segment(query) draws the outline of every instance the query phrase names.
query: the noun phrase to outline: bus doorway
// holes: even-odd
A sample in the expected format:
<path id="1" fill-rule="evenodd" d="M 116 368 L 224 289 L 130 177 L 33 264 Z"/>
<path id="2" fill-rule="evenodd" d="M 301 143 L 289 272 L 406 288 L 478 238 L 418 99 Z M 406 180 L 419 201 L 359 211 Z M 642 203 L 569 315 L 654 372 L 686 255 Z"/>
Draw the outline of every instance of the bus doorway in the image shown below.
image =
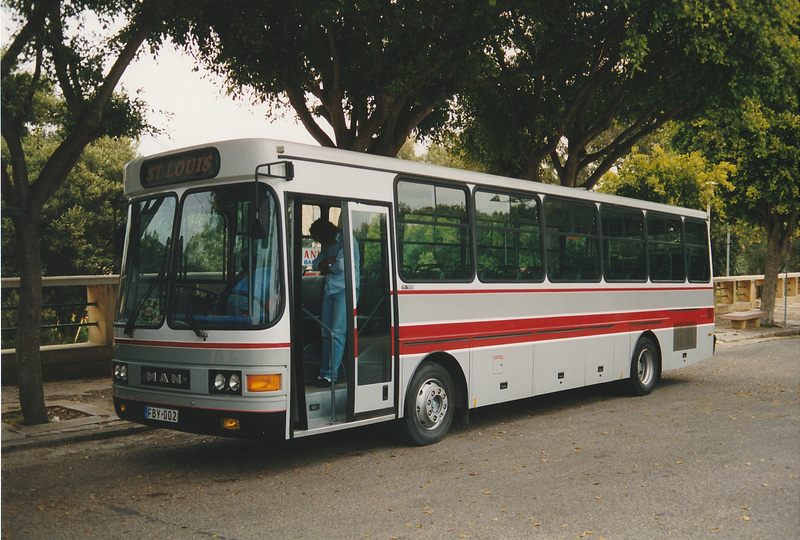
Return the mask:
<path id="1" fill-rule="evenodd" d="M 361 422 L 365 423 L 395 415 L 395 363 L 392 331 L 394 314 L 391 275 L 391 251 L 389 247 L 389 208 L 346 201 L 308 198 L 295 200 L 289 217 L 293 239 L 292 288 L 294 292 L 292 325 L 293 383 L 293 437 L 322 432 Z M 319 231 L 312 236 L 312 225 L 315 221 L 334 228 L 332 237 L 321 241 Z M 344 346 L 336 347 L 337 333 L 343 333 Z M 341 364 L 336 370 L 336 355 L 342 350 Z"/>

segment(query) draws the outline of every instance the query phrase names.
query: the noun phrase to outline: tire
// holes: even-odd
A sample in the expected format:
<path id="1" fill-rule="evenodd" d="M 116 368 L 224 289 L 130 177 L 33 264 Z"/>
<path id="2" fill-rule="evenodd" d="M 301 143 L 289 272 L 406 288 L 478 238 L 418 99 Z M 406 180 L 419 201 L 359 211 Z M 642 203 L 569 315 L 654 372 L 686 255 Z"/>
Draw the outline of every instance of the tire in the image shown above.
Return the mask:
<path id="1" fill-rule="evenodd" d="M 660 376 L 660 366 L 658 349 L 655 344 L 650 338 L 642 337 L 637 343 L 632 359 L 630 376 L 628 382 L 628 389 L 631 394 L 637 396 L 642 396 L 650 394 L 654 388 Z"/>
<path id="2" fill-rule="evenodd" d="M 421 365 L 412 379 L 408 389 L 405 405 L 405 414 L 403 420 L 404 431 L 407 439 L 411 444 L 422 446 L 437 443 L 446 435 L 452 423 L 455 412 L 455 394 L 453 384 L 449 374 L 440 364 L 426 362 Z"/>

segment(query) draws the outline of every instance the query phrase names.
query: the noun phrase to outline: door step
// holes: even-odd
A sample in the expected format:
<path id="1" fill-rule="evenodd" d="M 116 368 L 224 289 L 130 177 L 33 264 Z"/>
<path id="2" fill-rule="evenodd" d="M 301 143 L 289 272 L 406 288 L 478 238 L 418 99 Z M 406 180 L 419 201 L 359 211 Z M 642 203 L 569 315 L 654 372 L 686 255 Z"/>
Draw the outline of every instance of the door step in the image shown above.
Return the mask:
<path id="1" fill-rule="evenodd" d="M 324 388 L 306 387 L 306 401 L 309 429 L 331 425 L 331 388 Z M 336 384 L 335 394 L 336 414 L 336 423 L 342 423 L 346 421 L 347 394 L 347 386 L 345 382 L 340 382 Z"/>

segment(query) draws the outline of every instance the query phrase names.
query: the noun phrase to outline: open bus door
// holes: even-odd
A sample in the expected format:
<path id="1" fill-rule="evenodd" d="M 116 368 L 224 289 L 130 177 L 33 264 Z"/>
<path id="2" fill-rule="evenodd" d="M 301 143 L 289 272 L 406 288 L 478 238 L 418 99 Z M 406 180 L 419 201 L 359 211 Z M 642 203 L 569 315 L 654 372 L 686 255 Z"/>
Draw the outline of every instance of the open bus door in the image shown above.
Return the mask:
<path id="1" fill-rule="evenodd" d="M 381 412 L 393 414 L 395 401 L 393 319 L 394 314 L 391 275 L 391 251 L 389 247 L 389 208 L 351 203 L 347 205 L 350 236 L 359 246 L 360 264 L 359 272 L 351 276 L 356 285 L 356 308 L 354 312 L 353 342 L 355 359 L 355 388 L 353 410 L 354 417 L 374 415 Z M 350 251 L 355 263 L 355 250 Z"/>
<path id="2" fill-rule="evenodd" d="M 292 324 L 293 386 L 292 415 L 293 437 L 327 431 L 357 422 L 366 422 L 395 415 L 395 362 L 393 346 L 394 313 L 391 272 L 392 264 L 389 238 L 389 208 L 344 201 L 321 201 L 308 197 L 302 200 L 297 198 L 292 206 L 293 256 L 292 289 L 294 293 Z M 309 240 L 308 233 L 310 223 L 323 216 L 340 228 L 345 271 L 347 314 L 346 344 L 336 383 L 326 387 L 317 385 L 323 350 L 322 340 L 331 323 L 322 316 L 326 277 L 313 270 L 310 263 L 322 247 Z"/>

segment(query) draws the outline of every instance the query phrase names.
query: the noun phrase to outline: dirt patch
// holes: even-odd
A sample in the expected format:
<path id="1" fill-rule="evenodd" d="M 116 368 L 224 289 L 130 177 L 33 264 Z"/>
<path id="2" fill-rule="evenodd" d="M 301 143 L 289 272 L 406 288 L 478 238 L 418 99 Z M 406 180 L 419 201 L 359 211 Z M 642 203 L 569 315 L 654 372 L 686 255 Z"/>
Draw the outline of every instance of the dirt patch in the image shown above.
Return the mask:
<path id="1" fill-rule="evenodd" d="M 89 416 L 89 414 L 77 410 L 59 406 L 51 406 L 47 408 L 47 414 L 49 422 L 54 422 L 70 420 Z M 27 425 L 21 410 L 16 410 L 2 413 L 2 422 L 17 427 L 21 427 Z"/>
<path id="2" fill-rule="evenodd" d="M 108 405 L 113 406 L 112 392 L 110 388 L 102 390 L 89 390 L 80 394 L 60 396 L 59 399 L 65 399 L 76 402 L 101 405 Z"/>

